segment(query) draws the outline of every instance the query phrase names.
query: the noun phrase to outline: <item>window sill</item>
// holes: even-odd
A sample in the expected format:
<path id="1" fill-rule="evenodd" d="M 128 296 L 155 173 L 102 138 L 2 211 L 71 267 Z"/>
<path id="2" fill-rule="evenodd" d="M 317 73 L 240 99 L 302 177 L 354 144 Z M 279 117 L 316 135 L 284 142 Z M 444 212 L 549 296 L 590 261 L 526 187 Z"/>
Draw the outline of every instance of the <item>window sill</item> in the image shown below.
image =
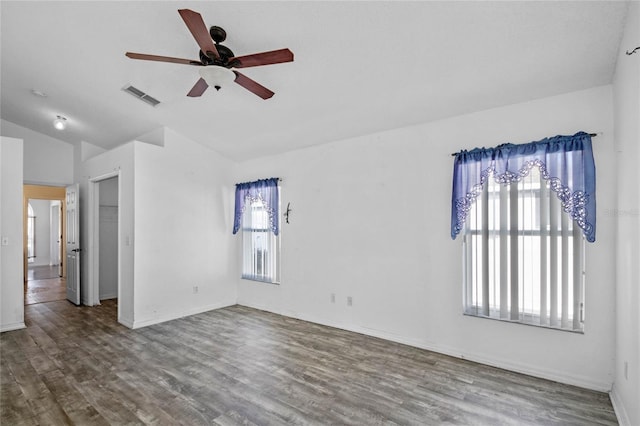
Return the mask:
<path id="1" fill-rule="evenodd" d="M 256 276 L 241 276 L 241 279 L 251 281 L 262 282 L 262 283 L 278 285 L 281 283 L 278 281 L 272 281 L 268 278 Z"/>
<path id="2" fill-rule="evenodd" d="M 563 328 L 540 324 L 526 322 L 504 318 L 495 317 L 466 312 L 463 312 L 464 317 L 465 316 L 483 319 L 487 319 L 507 323 L 516 324 L 534 327 L 546 329 L 573 333 L 578 334 L 584 334 L 584 327 L 580 330 L 575 330 L 571 328 Z"/>

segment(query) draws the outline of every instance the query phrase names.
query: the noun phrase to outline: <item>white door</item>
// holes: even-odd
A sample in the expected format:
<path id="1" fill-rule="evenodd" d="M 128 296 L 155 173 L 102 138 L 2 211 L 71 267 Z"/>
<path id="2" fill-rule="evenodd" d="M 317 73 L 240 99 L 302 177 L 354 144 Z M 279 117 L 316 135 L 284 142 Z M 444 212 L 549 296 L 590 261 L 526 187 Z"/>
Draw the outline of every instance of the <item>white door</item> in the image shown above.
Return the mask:
<path id="1" fill-rule="evenodd" d="M 67 299 L 76 305 L 80 305 L 80 255 L 81 251 L 80 244 L 79 221 L 79 184 L 74 184 L 66 188 L 66 246 L 67 268 L 67 277 L 66 281 L 67 289 Z"/>

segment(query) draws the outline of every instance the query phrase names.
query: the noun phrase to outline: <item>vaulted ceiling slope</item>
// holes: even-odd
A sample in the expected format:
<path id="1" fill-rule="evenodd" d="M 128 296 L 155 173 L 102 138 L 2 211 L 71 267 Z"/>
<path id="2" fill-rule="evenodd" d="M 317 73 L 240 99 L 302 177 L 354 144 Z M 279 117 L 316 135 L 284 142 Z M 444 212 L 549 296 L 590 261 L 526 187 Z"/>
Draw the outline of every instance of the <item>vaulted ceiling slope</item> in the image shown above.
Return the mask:
<path id="1" fill-rule="evenodd" d="M 399 2 L 395 1 L 207 2 L 142 1 L 132 2 L 93 1 L 46 2 L 1 1 L 1 118 L 76 145 L 82 140 L 107 149 L 127 142 L 164 125 L 237 161 L 486 109 L 611 83 L 628 3 L 613 1 L 557 1 Z M 198 59 L 198 46 L 176 10 L 184 7 L 200 12 L 207 26 L 218 25 L 227 30 L 226 44 L 237 56 L 289 47 L 295 54 L 294 62 L 246 69 L 242 72 L 275 92 L 275 97 L 264 101 L 236 84 L 206 92 L 200 99 L 185 96 L 199 77 L 197 66 L 134 60 L 125 57 L 125 51 Z M 155 108 L 120 90 L 129 83 L 162 102 Z M 51 125 L 58 113 L 68 118 L 68 129 L 59 133 Z M 33 90 L 45 93 L 47 97 L 35 96 Z"/>

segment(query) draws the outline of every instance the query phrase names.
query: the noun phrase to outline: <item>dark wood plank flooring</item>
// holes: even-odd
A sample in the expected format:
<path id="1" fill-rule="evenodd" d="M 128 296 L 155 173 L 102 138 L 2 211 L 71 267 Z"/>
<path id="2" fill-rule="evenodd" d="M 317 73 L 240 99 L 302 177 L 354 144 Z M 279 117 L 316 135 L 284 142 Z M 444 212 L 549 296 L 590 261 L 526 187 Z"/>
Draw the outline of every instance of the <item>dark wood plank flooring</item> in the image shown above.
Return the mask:
<path id="1" fill-rule="evenodd" d="M 375 425 L 379 424 L 432 425 L 562 425 L 617 424 L 608 395 L 514 373 L 391 342 L 239 306 L 225 308 L 135 330 L 116 324 L 116 300 L 109 300 L 97 307 L 75 307 L 66 300 L 25 306 L 26 329 L 0 334 L 0 424 L 5 425 L 110 425 L 139 424 L 162 425 L 265 425 L 294 424 Z"/>
<path id="2" fill-rule="evenodd" d="M 27 276 L 27 282 L 25 288 L 25 305 L 66 299 L 66 280 L 58 276 L 59 268 L 52 266 L 29 266 Z"/>

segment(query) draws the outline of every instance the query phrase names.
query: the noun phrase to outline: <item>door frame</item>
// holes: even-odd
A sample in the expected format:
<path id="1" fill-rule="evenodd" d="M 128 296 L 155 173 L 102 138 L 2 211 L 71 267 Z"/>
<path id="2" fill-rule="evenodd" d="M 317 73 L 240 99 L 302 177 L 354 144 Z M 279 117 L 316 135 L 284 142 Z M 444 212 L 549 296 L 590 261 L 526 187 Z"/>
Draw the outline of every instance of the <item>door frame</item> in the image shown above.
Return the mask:
<path id="1" fill-rule="evenodd" d="M 115 171 L 89 179 L 88 182 L 88 244 L 90 249 L 88 251 L 88 299 L 87 301 L 90 306 L 100 305 L 99 282 L 99 224 L 100 182 L 114 177 L 118 177 L 118 229 L 117 242 L 118 248 L 117 263 L 118 267 L 117 276 L 117 293 L 119 299 L 121 294 L 121 252 L 120 245 L 121 223 L 121 215 L 120 211 L 121 199 L 121 186 L 120 169 Z M 117 317 L 119 322 L 121 315 L 121 303 L 117 303 Z"/>
<path id="2" fill-rule="evenodd" d="M 26 289 L 28 274 L 28 266 L 27 239 L 28 207 L 29 199 L 52 200 L 60 201 L 62 208 L 61 229 L 62 235 L 66 235 L 66 186 L 51 186 L 24 184 L 23 187 L 23 277 L 25 289 Z M 61 243 L 61 251 L 60 255 L 62 266 L 62 277 L 66 279 L 66 245 Z"/>

